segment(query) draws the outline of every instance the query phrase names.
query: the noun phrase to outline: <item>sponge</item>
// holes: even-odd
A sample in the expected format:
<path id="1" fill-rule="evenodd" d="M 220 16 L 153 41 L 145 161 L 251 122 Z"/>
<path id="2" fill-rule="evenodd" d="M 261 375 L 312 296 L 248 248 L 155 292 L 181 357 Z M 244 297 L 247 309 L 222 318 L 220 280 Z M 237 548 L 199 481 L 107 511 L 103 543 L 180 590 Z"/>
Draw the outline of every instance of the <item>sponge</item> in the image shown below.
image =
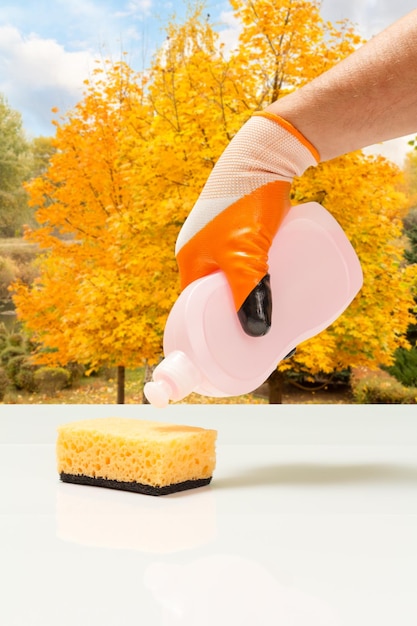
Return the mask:
<path id="1" fill-rule="evenodd" d="M 58 427 L 57 452 L 57 463 L 61 481 L 131 491 L 152 495 L 163 495 L 207 485 L 211 481 L 216 459 L 215 448 L 217 431 L 196 427 L 125 418 L 97 418 L 69 423 Z"/>

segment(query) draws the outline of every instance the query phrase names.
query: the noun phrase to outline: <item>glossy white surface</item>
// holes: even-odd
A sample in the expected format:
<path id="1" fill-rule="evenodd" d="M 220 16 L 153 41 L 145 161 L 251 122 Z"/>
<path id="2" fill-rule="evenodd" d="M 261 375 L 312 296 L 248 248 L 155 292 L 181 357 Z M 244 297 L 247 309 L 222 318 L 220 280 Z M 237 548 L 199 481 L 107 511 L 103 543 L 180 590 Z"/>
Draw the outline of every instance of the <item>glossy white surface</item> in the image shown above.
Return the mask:
<path id="1" fill-rule="evenodd" d="M 417 409 L 411 406 L 215 406 L 171 406 L 161 412 L 148 406 L 0 406 L 0 570 L 1 578 L 0 625 L 5 626 L 124 626 L 129 624 L 207 626 L 414 626 L 417 622 Z M 57 423 L 108 414 L 217 428 L 219 432 L 217 467 L 212 484 L 206 488 L 158 498 L 129 493 L 60 483 L 56 474 L 54 445 Z"/>

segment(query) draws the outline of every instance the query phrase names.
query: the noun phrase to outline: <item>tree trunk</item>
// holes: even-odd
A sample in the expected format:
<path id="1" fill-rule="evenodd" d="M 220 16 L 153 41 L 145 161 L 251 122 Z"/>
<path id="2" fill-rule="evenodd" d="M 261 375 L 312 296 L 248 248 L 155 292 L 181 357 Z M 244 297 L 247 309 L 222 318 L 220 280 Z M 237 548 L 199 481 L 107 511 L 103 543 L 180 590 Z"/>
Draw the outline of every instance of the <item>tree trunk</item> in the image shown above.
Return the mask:
<path id="1" fill-rule="evenodd" d="M 125 402 L 125 367 L 123 366 L 117 366 L 117 404 L 124 404 Z"/>
<path id="2" fill-rule="evenodd" d="M 282 404 L 282 403 L 284 376 L 283 372 L 276 370 L 269 376 L 267 380 L 268 384 L 269 398 L 269 403 L 272 404 Z"/>

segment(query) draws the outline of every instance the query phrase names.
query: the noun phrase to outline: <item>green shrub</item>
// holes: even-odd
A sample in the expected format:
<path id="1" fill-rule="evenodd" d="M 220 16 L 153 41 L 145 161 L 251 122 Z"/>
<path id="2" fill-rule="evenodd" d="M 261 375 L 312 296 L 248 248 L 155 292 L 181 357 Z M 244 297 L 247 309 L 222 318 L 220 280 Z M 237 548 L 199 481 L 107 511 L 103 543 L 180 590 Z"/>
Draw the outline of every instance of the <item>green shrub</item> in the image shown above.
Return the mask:
<path id="1" fill-rule="evenodd" d="M 107 381 L 113 380 L 118 377 L 117 376 L 117 368 L 115 367 L 107 366 L 103 366 L 97 371 L 98 375 L 102 377 Z"/>
<path id="2" fill-rule="evenodd" d="M 7 336 L 2 334 L 0 334 L 0 354 L 6 348 L 7 344 Z"/>
<path id="3" fill-rule="evenodd" d="M 85 366 L 81 364 L 74 362 L 69 362 L 64 368 L 69 372 L 70 376 L 69 382 L 70 386 L 76 383 L 84 376 L 85 372 Z"/>
<path id="4" fill-rule="evenodd" d="M 37 368 L 26 359 L 22 364 L 18 372 L 16 373 L 14 383 L 17 389 L 24 390 L 31 393 L 35 392 L 37 389 L 37 384 L 35 378 Z"/>
<path id="5" fill-rule="evenodd" d="M 10 380 L 15 384 L 16 376 L 21 368 L 23 363 L 25 362 L 27 358 L 25 354 L 18 354 L 9 358 L 4 367 Z"/>
<path id="6" fill-rule="evenodd" d="M 3 365 L 7 364 L 9 360 L 17 356 L 20 356 L 25 354 L 25 349 L 19 346 L 11 346 L 6 344 L 6 347 L 1 351 L 0 356 L 0 360 Z"/>
<path id="7" fill-rule="evenodd" d="M 0 367 L 0 402 L 3 401 L 6 392 L 8 387 L 9 387 L 9 379 L 6 372 L 3 368 Z"/>
<path id="8" fill-rule="evenodd" d="M 402 384 L 409 387 L 417 387 L 417 348 L 414 347 L 409 350 L 402 348 L 398 348 L 395 352 L 395 361 L 393 365 L 385 368 L 384 369 L 397 379 Z"/>
<path id="9" fill-rule="evenodd" d="M 352 384 L 352 391 L 354 402 L 361 404 L 417 404 L 417 388 L 407 387 L 403 386 L 400 382 L 394 379 L 386 378 L 382 378 L 375 376 L 371 376 L 361 379 L 359 382 Z"/>
<path id="10" fill-rule="evenodd" d="M 19 333 L 11 333 L 8 338 L 8 342 L 10 346 L 21 347 L 25 346 L 24 345 L 24 337 Z"/>
<path id="11" fill-rule="evenodd" d="M 7 346 L 8 348 L 9 342 L 9 338 L 10 334 L 4 323 L 0 323 L 0 355 Z"/>
<path id="12" fill-rule="evenodd" d="M 37 390 L 45 394 L 53 395 L 69 385 L 70 379 L 70 374 L 68 370 L 60 367 L 41 367 L 34 373 L 34 380 Z"/>
<path id="13" fill-rule="evenodd" d="M 7 373 L 10 380 L 17 389 L 24 390 L 33 393 L 36 389 L 36 385 L 34 377 L 37 367 L 37 366 L 33 364 L 28 356 L 23 354 L 23 355 L 14 356 L 8 361 L 5 367 Z"/>
<path id="14" fill-rule="evenodd" d="M 19 264 L 18 269 L 18 277 L 24 284 L 28 285 L 32 285 L 34 281 L 40 274 L 39 267 L 34 263 L 25 263 L 23 264 Z"/>

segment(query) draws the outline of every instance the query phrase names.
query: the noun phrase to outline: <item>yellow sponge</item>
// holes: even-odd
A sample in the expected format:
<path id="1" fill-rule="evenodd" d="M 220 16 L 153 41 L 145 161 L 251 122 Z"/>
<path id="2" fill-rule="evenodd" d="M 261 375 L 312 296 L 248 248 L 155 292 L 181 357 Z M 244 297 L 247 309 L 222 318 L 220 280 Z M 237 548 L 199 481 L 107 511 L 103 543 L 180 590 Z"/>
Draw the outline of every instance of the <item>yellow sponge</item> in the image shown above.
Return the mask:
<path id="1" fill-rule="evenodd" d="M 57 451 L 58 471 L 62 481 L 132 491 L 154 495 L 162 495 L 210 484 L 215 464 L 215 446 L 217 431 L 202 428 L 125 418 L 99 418 L 74 422 L 62 426 L 58 428 Z"/>

